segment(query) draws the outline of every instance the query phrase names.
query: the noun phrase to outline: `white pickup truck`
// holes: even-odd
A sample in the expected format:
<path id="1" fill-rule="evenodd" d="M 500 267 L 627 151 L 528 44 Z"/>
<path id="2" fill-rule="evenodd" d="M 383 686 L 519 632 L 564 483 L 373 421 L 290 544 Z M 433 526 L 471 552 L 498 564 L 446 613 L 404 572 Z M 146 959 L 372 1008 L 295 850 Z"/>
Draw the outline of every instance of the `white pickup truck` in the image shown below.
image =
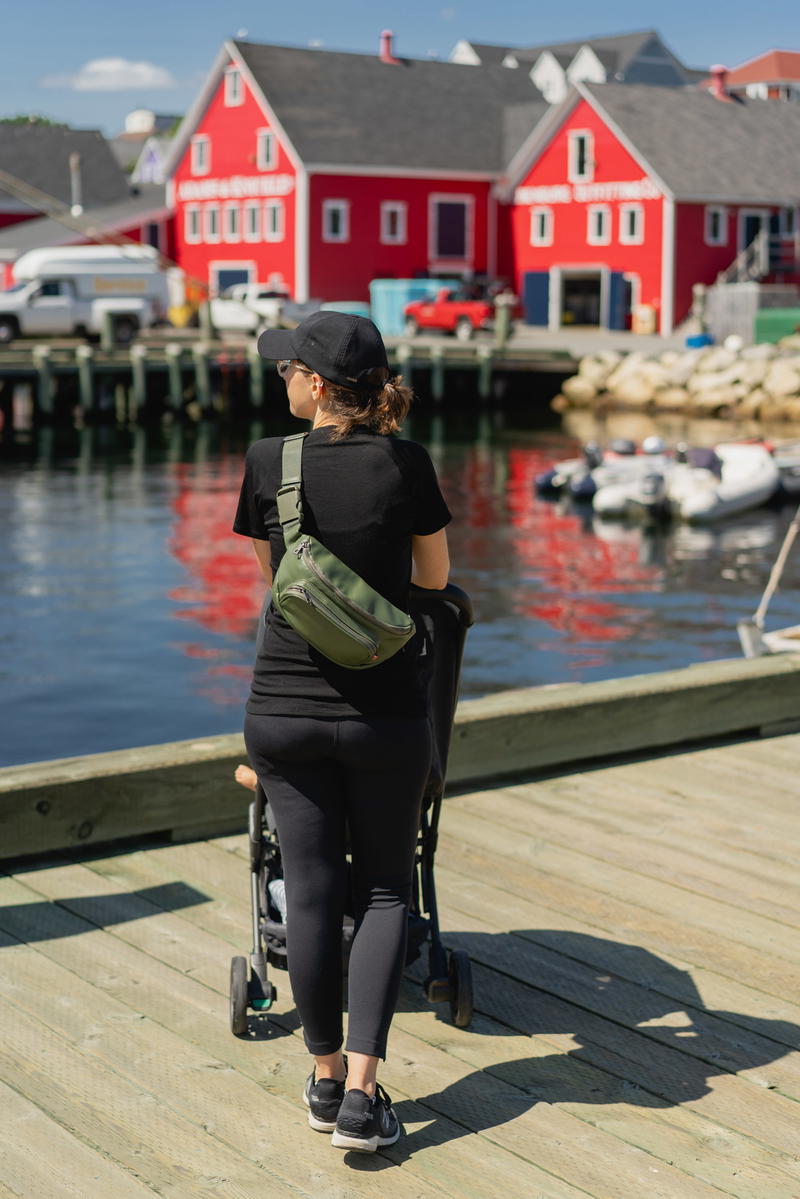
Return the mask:
<path id="1" fill-rule="evenodd" d="M 159 323 L 165 318 L 169 300 L 166 274 L 161 268 L 158 253 L 149 246 L 75 246 L 28 251 L 17 260 L 12 271 L 15 282 L 12 287 L 0 293 L 0 346 L 19 336 L 50 336 L 101 333 L 106 322 L 111 319 L 115 339 L 121 342 L 131 341 L 139 329 Z"/>
<path id="2" fill-rule="evenodd" d="M 283 325 L 294 325 L 320 308 L 320 301 L 312 300 L 301 303 L 292 300 L 287 293 L 271 288 L 267 285 L 254 283 L 240 283 L 231 286 L 210 301 L 210 313 L 212 325 L 219 330 L 234 330 L 244 332 L 253 332 L 263 327 L 275 327 Z"/>

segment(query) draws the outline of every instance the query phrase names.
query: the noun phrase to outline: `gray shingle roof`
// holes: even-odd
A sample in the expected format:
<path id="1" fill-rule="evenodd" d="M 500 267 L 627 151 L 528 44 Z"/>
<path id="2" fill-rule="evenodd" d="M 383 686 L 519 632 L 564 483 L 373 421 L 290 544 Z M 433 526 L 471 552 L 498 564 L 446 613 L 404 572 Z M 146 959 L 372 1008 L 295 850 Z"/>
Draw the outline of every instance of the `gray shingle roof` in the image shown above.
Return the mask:
<path id="1" fill-rule="evenodd" d="M 82 220 L 97 231 L 106 233 L 120 230 L 146 218 L 166 211 L 166 188 L 161 185 L 139 185 L 138 194 L 130 195 L 122 202 L 94 207 L 84 211 Z M 0 230 L 0 259 L 13 258 L 27 250 L 44 246 L 54 246 L 80 243 L 84 239 L 81 234 L 52 218 L 42 217 L 18 223 Z"/>
<path id="2" fill-rule="evenodd" d="M 545 50 L 552 54 L 565 69 L 582 47 L 588 44 L 611 77 L 634 83 L 638 82 L 666 86 L 680 86 L 689 82 L 685 68 L 664 44 L 655 30 L 646 30 L 626 34 L 603 37 L 588 37 L 567 42 L 538 45 L 511 50 L 520 63 L 534 64 Z M 662 58 L 661 62 L 648 60 Z"/>
<path id="3" fill-rule="evenodd" d="M 507 164 L 503 112 L 507 105 L 539 102 L 542 116 L 547 106 L 525 72 L 496 66 L 477 69 L 442 61 L 403 59 L 399 65 L 383 64 L 377 56 L 235 42 L 236 48 L 255 78 L 304 163 L 380 167 L 397 166 L 410 169 L 498 172 Z"/>
<path id="4" fill-rule="evenodd" d="M 800 106 L 763 100 L 722 102 L 703 90 L 610 83 L 582 85 L 621 130 L 677 198 L 703 197 L 732 202 L 765 202 L 792 204 L 800 202 Z"/>
<path id="5" fill-rule="evenodd" d="M 80 153 L 83 207 L 112 203 L 126 198 L 129 194 L 128 183 L 105 138 L 97 130 L 79 130 L 47 125 L 0 123 L 0 168 L 64 203 L 70 202 L 69 154 L 74 151 Z"/>
<path id="6" fill-rule="evenodd" d="M 494 66 L 498 66 L 502 65 L 504 58 L 510 53 L 515 53 L 514 48 L 492 44 L 483 44 L 470 41 L 468 43 L 480 59 L 481 65 Z"/>

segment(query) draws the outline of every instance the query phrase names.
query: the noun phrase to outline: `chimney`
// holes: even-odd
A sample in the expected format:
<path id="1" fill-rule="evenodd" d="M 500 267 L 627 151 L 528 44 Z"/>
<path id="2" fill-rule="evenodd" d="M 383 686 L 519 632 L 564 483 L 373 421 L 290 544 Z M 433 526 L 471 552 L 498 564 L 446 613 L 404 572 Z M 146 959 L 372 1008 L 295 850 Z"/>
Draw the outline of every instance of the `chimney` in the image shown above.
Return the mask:
<path id="1" fill-rule="evenodd" d="M 80 164 L 80 154 L 76 152 L 71 152 L 69 156 L 70 187 L 71 203 L 71 215 L 78 217 L 83 213 L 82 196 L 82 188 Z"/>
<path id="2" fill-rule="evenodd" d="M 380 37 L 380 49 L 379 58 L 382 63 L 393 65 L 400 65 L 400 60 L 393 56 L 392 48 L 393 32 L 388 30 L 382 30 Z"/>
<path id="3" fill-rule="evenodd" d="M 731 100 L 727 87 L 728 68 L 723 65 L 718 64 L 711 66 L 710 71 L 712 80 L 711 93 L 714 97 L 720 100 Z"/>

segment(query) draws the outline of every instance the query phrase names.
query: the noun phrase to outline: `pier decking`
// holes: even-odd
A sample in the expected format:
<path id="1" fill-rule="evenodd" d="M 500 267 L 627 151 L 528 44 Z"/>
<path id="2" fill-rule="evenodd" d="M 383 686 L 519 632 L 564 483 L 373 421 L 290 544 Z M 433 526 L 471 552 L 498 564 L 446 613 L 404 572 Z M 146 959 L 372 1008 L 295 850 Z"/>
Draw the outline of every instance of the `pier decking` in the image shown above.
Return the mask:
<path id="1" fill-rule="evenodd" d="M 445 943 L 466 948 L 473 962 L 477 1014 L 470 1029 L 459 1030 L 421 997 L 418 968 L 404 984 L 383 1078 L 407 1131 L 400 1144 L 371 1158 L 340 1154 L 308 1127 L 299 1095 L 308 1065 L 285 975 L 275 974 L 280 999 L 269 1021 L 252 1019 L 249 1040 L 235 1040 L 226 1027 L 229 956 L 249 950 L 248 872 L 243 834 L 181 844 L 142 842 L 136 849 L 54 859 L 0 877 L 0 1073 L 5 1147 L 0 1155 L 0 1197 L 273 1197 L 277 1196 L 502 1199 L 701 1199 L 792 1199 L 800 1194 L 800 904 L 800 853 L 796 815 L 800 733 L 603 766 L 457 795 L 446 801 L 436 869 Z"/>

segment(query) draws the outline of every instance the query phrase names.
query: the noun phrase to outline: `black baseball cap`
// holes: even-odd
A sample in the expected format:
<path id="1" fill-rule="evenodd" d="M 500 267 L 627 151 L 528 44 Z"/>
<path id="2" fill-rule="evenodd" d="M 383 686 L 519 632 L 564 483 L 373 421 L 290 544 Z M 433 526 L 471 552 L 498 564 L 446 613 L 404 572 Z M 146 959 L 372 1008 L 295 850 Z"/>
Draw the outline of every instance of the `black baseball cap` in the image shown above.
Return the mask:
<path id="1" fill-rule="evenodd" d="M 388 373 L 388 360 L 381 333 L 369 318 L 336 311 L 326 310 L 313 313 L 292 329 L 268 329 L 261 334 L 257 344 L 260 355 L 268 360 L 297 360 L 331 382 L 352 390 L 374 390 L 379 385 L 373 372 L 377 367 Z"/>

